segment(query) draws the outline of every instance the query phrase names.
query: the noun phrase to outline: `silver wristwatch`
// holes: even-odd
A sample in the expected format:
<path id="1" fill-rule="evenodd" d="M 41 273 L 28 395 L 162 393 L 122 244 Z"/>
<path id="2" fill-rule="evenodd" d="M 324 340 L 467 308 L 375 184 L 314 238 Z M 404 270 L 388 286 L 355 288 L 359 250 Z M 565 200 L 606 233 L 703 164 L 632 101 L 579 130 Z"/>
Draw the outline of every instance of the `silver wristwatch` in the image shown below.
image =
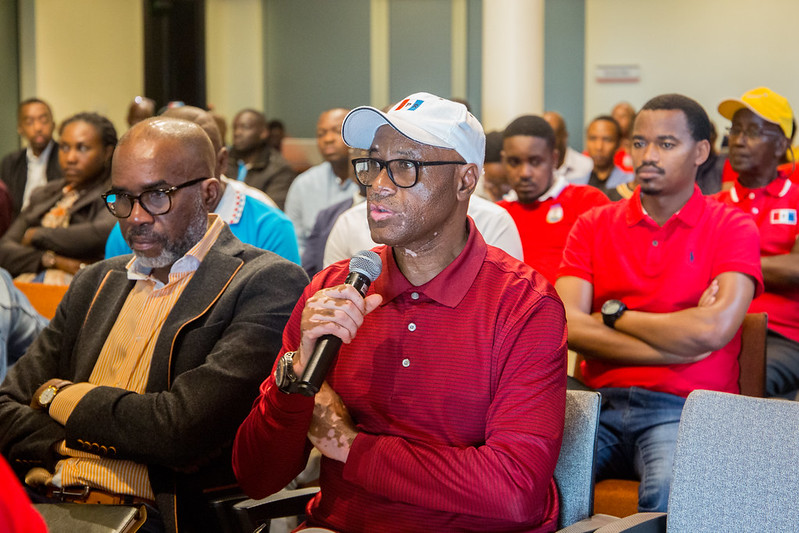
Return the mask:
<path id="1" fill-rule="evenodd" d="M 295 373 L 293 367 L 293 359 L 297 352 L 293 351 L 284 354 L 279 361 L 275 371 L 275 381 L 277 386 L 280 391 L 287 394 L 291 394 L 299 392 L 298 386 L 299 382 L 299 378 Z"/>

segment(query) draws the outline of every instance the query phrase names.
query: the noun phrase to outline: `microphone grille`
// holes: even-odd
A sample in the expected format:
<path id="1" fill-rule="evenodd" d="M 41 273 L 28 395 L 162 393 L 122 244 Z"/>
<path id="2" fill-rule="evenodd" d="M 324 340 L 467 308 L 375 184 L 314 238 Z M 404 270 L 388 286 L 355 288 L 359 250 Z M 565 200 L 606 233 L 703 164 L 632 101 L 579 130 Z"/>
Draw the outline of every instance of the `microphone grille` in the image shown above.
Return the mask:
<path id="1" fill-rule="evenodd" d="M 350 272 L 356 272 L 365 276 L 370 279 L 370 282 L 374 282 L 380 274 L 382 269 L 382 263 L 378 254 L 370 250 L 362 250 L 354 255 L 350 260 L 349 269 Z"/>

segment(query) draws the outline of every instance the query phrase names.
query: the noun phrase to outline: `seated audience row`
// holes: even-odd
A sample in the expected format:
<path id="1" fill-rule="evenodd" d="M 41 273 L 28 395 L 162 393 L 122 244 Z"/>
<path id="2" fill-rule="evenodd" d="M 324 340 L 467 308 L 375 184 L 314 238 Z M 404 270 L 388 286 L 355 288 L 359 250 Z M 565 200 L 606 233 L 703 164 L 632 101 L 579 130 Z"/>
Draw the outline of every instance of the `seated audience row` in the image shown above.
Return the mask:
<path id="1" fill-rule="evenodd" d="M 546 531 L 557 524 L 557 496 L 552 477 L 563 431 L 566 343 L 584 357 L 579 371 L 586 385 L 603 393 L 596 468 L 600 477 L 640 478 L 639 509 L 665 512 L 677 429 L 685 397 L 697 387 L 736 393 L 741 324 L 747 310 L 770 312 L 768 393 L 794 399 L 799 391 L 799 337 L 794 333 L 798 281 L 796 188 L 779 168 L 794 131 L 793 113 L 784 98 L 762 87 L 720 104 L 719 113 L 731 120 L 729 161 L 738 176 L 733 188 L 715 197 L 703 195 L 720 189 L 720 160 L 712 157 L 712 125 L 700 104 L 679 94 L 654 97 L 636 115 L 628 104 L 592 121 L 587 129 L 588 158 L 570 150 L 564 120 L 556 113 L 515 118 L 500 135 L 498 166 L 511 190 L 505 195 L 492 179 L 485 189 L 499 205 L 475 196 L 486 152 L 484 130 L 464 105 L 425 93 L 413 94 L 385 112 L 370 107 L 324 112 L 318 122 L 318 147 L 327 161 L 291 183 L 279 169 L 279 153 L 267 145 L 267 120 L 255 110 L 241 111 L 234 121 L 233 165 L 211 114 L 185 105 L 135 125 L 120 142 L 100 200 L 119 221 L 107 245 L 131 256 L 100 262 L 54 256 L 78 274 L 55 317 L 0 387 L 0 448 L 38 501 L 64 500 L 64 487 L 86 486 L 67 495 L 72 501 L 147 504 L 150 528 L 171 531 L 206 527 L 213 520 L 204 498 L 232 481 L 230 463 L 243 490 L 257 498 L 279 490 L 303 469 L 311 447 L 322 452 L 321 491 L 308 507 L 308 524 L 342 531 L 415 530 L 421 522 L 432 527 Z M 295 236 L 287 215 L 270 206 L 298 261 L 297 238 L 318 262 L 322 242 L 326 269 L 309 281 L 299 268 L 269 252 L 242 245 L 248 202 L 269 208 L 244 184 L 248 181 L 273 190 L 297 224 Z M 17 243 L 29 246 L 58 214 L 72 227 L 68 196 L 101 158 L 67 165 L 60 198 Z M 375 246 L 375 270 L 363 290 L 344 284 L 350 255 Z M 315 367 L 326 334 L 345 342 L 325 381 L 310 385 L 304 371 Z M 61 158 L 74 146 L 93 146 L 73 129 L 74 117 L 61 125 Z M 35 191 L 0 249 L 40 198 Z M 242 181 L 223 177 L 225 167 Z"/>

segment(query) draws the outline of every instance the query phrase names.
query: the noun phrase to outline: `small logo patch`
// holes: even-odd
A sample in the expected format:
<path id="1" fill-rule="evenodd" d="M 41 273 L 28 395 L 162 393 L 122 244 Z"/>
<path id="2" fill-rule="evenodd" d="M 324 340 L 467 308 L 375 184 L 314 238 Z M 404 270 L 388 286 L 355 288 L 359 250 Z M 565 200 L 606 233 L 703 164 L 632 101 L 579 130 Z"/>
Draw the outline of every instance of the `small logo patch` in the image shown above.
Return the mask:
<path id="1" fill-rule="evenodd" d="M 797 213 L 796 209 L 784 208 L 786 209 L 777 209 L 771 210 L 770 215 L 770 224 L 789 225 L 797 225 Z"/>
<path id="2" fill-rule="evenodd" d="M 556 204 L 551 206 L 546 216 L 546 221 L 551 224 L 557 223 L 561 221 L 564 216 L 564 212 L 562 207 L 560 204 Z"/>
<path id="3" fill-rule="evenodd" d="M 406 110 L 407 111 L 414 111 L 425 101 L 421 100 L 416 100 L 412 103 L 409 99 L 405 99 L 397 105 L 394 111 Z"/>

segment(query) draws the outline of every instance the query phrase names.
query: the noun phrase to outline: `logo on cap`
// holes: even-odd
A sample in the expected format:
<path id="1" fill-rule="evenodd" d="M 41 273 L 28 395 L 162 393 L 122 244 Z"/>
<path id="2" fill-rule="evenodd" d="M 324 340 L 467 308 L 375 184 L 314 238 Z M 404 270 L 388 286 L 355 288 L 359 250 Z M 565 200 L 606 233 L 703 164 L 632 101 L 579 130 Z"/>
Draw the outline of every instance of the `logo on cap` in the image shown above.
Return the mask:
<path id="1" fill-rule="evenodd" d="M 421 100 L 416 100 L 413 102 L 410 101 L 410 99 L 405 99 L 398 104 L 394 111 L 406 110 L 407 111 L 414 111 L 425 101 Z"/>

